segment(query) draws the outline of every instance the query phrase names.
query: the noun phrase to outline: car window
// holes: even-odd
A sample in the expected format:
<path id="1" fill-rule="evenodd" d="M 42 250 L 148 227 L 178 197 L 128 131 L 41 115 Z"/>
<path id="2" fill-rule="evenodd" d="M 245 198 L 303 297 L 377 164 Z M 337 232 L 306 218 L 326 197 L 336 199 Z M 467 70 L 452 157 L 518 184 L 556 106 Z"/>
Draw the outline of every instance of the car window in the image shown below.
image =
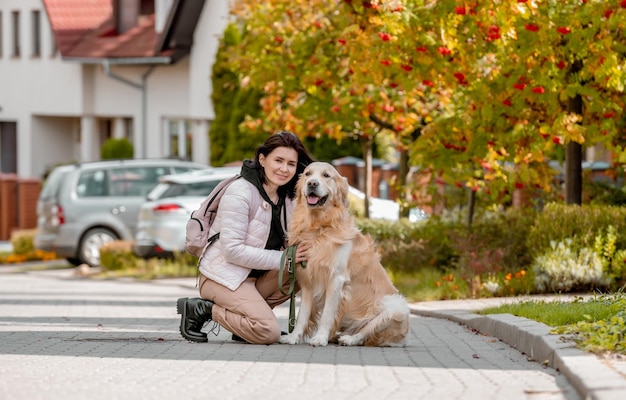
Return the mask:
<path id="1" fill-rule="evenodd" d="M 146 197 L 146 199 L 150 200 L 154 200 L 158 199 L 162 197 L 162 193 L 166 191 L 169 187 L 169 183 L 159 183 L 155 188 L 150 191 Z"/>
<path id="2" fill-rule="evenodd" d="M 78 182 L 76 190 L 78 197 L 96 197 L 107 196 L 109 192 L 108 177 L 106 171 L 102 170 L 90 170 L 81 172 Z"/>
<path id="3" fill-rule="evenodd" d="M 142 179 L 142 171 L 138 171 L 137 168 L 116 168 L 108 170 L 108 172 L 110 183 L 110 196 L 133 196 L 133 190 L 139 190 L 137 186 L 139 185 Z"/>
<path id="4" fill-rule="evenodd" d="M 174 174 L 177 174 L 192 171 L 198 169 L 196 168 L 187 167 L 179 166 L 174 166 L 173 169 L 174 170 Z"/>
<path id="5" fill-rule="evenodd" d="M 111 190 L 111 195 L 118 196 L 136 196 L 145 197 L 158 183 L 159 177 L 170 173 L 169 167 L 159 166 L 147 166 L 145 167 L 130 167 L 110 170 Z"/>
<path id="6" fill-rule="evenodd" d="M 208 196 L 212 190 L 216 187 L 220 180 L 209 181 L 183 184 L 177 183 L 170 183 L 165 190 L 163 190 L 158 198 L 166 198 L 178 196 Z"/>
<path id="7" fill-rule="evenodd" d="M 55 169 L 47 178 L 40 194 L 40 199 L 51 199 L 56 197 L 58 193 L 62 183 L 69 170 L 65 169 Z"/>
<path id="8" fill-rule="evenodd" d="M 129 167 L 109 168 L 105 170 L 88 170 L 81 173 L 77 187 L 77 196 L 82 197 L 121 196 L 133 196 L 145 197 L 159 182 L 159 177 L 171 174 L 171 168 L 166 166 L 145 166 L 143 167 Z"/>

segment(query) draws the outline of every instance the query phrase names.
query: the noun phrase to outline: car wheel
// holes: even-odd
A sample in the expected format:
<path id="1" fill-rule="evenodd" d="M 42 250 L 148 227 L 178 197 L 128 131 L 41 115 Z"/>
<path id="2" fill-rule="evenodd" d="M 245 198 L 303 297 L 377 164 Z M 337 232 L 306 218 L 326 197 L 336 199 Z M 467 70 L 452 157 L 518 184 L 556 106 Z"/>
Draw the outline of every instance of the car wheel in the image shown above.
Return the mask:
<path id="1" fill-rule="evenodd" d="M 70 257 L 66 258 L 67 262 L 74 266 L 77 266 L 83 263 L 79 258 Z"/>
<path id="2" fill-rule="evenodd" d="M 79 254 L 82 261 L 92 267 L 96 267 L 100 266 L 100 247 L 105 244 L 118 239 L 117 235 L 108 229 L 96 228 L 85 233 L 80 244 Z"/>

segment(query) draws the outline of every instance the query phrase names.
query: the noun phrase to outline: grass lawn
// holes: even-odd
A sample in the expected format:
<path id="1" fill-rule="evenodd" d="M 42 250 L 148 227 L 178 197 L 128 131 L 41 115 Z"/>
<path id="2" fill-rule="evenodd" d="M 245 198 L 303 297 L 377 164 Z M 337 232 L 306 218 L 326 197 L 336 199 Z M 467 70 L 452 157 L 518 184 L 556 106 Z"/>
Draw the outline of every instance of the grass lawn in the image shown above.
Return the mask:
<path id="1" fill-rule="evenodd" d="M 580 349 L 599 353 L 608 351 L 622 354 L 626 354 L 626 294 L 620 292 L 613 294 L 598 295 L 585 300 L 579 297 L 573 301 L 556 301 L 552 302 L 540 301 L 522 301 L 481 310 L 479 314 L 490 314 L 507 313 L 541 322 L 553 328 L 552 333 L 565 335 L 576 343 Z"/>

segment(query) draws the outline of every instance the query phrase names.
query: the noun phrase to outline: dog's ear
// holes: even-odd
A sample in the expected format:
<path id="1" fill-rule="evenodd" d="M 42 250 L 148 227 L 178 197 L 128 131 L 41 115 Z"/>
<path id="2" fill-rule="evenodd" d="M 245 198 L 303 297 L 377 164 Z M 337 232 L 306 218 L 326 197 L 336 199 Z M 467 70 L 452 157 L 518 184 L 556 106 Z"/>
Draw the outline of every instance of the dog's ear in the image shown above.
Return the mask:
<path id="1" fill-rule="evenodd" d="M 337 180 L 338 194 L 338 200 L 344 207 L 349 208 L 350 204 L 349 199 L 349 186 L 347 178 L 337 174 L 336 182 Z"/>
<path id="2" fill-rule="evenodd" d="M 301 173 L 296 183 L 295 189 L 296 199 L 297 200 L 301 198 L 302 198 L 302 187 L 304 179 L 303 178 L 304 174 L 302 173 Z"/>

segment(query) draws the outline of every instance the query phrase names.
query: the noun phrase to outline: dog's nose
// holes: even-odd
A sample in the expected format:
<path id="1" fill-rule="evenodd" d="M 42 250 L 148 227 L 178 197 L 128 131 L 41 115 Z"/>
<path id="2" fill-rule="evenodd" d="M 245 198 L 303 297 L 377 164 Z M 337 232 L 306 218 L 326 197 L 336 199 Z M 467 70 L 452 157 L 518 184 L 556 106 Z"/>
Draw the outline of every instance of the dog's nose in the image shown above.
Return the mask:
<path id="1" fill-rule="evenodd" d="M 308 187 L 313 189 L 318 187 L 319 183 L 315 180 L 309 180 L 307 183 L 307 185 Z"/>

